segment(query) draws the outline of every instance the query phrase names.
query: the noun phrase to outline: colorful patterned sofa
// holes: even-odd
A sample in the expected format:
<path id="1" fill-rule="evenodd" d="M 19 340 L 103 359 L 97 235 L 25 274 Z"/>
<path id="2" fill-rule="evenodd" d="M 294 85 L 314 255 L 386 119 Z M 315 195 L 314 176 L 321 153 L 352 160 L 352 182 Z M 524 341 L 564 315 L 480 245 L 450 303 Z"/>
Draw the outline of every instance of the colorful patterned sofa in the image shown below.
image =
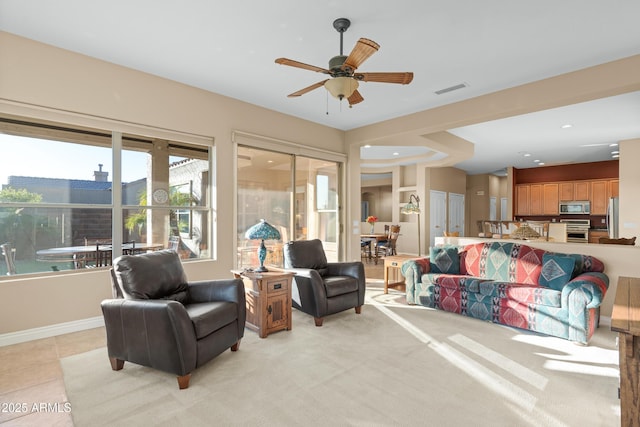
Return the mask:
<path id="1" fill-rule="evenodd" d="M 602 262 L 591 256 L 550 252 L 516 243 L 500 242 L 485 242 L 469 245 L 461 248 L 450 246 L 430 248 L 430 257 L 404 262 L 402 269 L 406 284 L 406 296 L 408 304 L 417 304 L 567 339 L 582 344 L 587 344 L 599 322 L 599 307 L 608 288 L 609 281 Z"/>

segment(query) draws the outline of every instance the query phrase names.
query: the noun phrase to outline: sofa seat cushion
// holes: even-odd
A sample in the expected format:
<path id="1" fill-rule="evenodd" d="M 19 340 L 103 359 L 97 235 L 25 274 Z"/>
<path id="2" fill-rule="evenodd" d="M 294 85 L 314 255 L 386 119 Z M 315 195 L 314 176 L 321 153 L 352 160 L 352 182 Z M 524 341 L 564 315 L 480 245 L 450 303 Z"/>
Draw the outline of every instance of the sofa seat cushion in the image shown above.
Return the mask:
<path id="1" fill-rule="evenodd" d="M 423 276 L 422 281 L 425 283 L 436 283 L 440 286 L 453 289 L 462 289 L 471 292 L 478 292 L 480 287 L 480 282 L 489 280 L 483 278 L 457 274 L 444 274 L 428 273 Z"/>
<path id="2" fill-rule="evenodd" d="M 523 284 L 506 282 L 494 281 L 478 277 L 459 275 L 433 274 L 429 273 L 422 276 L 422 283 L 431 283 L 443 288 L 440 292 L 452 297 L 460 292 L 465 292 L 470 300 L 491 304 L 490 298 L 494 298 L 510 300 L 525 304 L 535 304 L 556 307 L 560 307 L 561 303 L 561 291 L 552 289 L 539 285 Z"/>
<path id="3" fill-rule="evenodd" d="M 323 278 L 324 283 L 327 296 L 329 298 L 341 295 L 358 291 L 358 286 L 359 284 L 357 279 L 353 277 L 349 276 L 331 276 Z"/>
<path id="4" fill-rule="evenodd" d="M 193 324 L 196 336 L 196 339 L 201 339 L 221 328 L 236 320 L 238 315 L 238 309 L 236 303 L 224 301 L 214 301 L 216 302 L 195 303 L 184 306 Z"/>

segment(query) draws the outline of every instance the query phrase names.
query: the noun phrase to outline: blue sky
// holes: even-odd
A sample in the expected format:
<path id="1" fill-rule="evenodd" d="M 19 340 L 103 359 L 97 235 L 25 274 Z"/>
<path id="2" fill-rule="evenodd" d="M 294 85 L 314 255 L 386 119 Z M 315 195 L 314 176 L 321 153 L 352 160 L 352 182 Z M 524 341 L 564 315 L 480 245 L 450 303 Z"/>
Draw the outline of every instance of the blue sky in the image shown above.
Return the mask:
<path id="1" fill-rule="evenodd" d="M 6 184 L 9 175 L 56 178 L 94 180 L 93 172 L 98 170 L 98 165 L 103 164 L 102 170 L 109 173 L 108 180 L 112 180 L 112 168 L 111 149 L 77 144 L 0 134 L 0 185 Z M 123 183 L 146 177 L 146 153 L 126 151 L 123 155 Z"/>

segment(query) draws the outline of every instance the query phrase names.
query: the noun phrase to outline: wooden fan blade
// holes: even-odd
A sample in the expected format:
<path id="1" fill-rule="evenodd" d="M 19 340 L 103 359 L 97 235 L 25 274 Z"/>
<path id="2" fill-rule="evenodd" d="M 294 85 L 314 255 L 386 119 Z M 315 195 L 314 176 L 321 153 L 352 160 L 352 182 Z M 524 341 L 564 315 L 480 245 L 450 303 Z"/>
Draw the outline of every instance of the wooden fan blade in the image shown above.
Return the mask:
<path id="1" fill-rule="evenodd" d="M 328 79 L 321 81 L 312 85 L 295 92 L 288 95 L 288 97 L 297 97 L 307 93 L 324 85 L 324 84 Z"/>
<path id="2" fill-rule="evenodd" d="M 359 90 L 355 90 L 352 95 L 348 97 L 348 101 L 350 106 L 354 105 L 363 101 L 364 99 L 358 91 Z"/>
<path id="3" fill-rule="evenodd" d="M 371 73 L 358 73 L 353 76 L 359 81 L 372 82 L 390 83 L 403 84 L 409 84 L 413 79 L 413 72 L 375 72 Z"/>
<path id="4" fill-rule="evenodd" d="M 348 67 L 354 70 L 358 68 L 361 64 L 378 50 L 380 46 L 375 42 L 371 40 L 364 38 L 360 38 L 347 58 L 342 66 L 343 70 Z"/>
<path id="5" fill-rule="evenodd" d="M 307 64 L 297 61 L 285 58 L 279 58 L 275 60 L 275 62 L 282 65 L 285 65 L 294 67 L 323 73 L 330 74 L 329 70 L 319 67 Z"/>

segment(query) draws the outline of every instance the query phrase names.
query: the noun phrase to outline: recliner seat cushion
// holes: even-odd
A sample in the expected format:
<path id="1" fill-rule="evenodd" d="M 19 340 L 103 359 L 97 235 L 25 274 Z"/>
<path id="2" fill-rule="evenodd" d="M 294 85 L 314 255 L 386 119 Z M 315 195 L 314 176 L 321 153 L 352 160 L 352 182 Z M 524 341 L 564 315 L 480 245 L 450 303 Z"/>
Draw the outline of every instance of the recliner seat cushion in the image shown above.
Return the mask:
<path id="1" fill-rule="evenodd" d="M 214 302 L 196 303 L 185 306 L 187 313 L 193 324 L 196 335 L 198 340 L 206 336 L 231 323 L 237 319 L 237 306 L 235 303 L 223 301 L 216 301 Z"/>
<path id="2" fill-rule="evenodd" d="M 178 255 L 175 251 L 164 250 L 140 255 L 123 255 L 115 260 L 113 266 L 114 275 L 125 298 L 134 299 L 172 299 L 184 303 L 188 300 L 188 291 L 187 278 Z"/>
<path id="3" fill-rule="evenodd" d="M 326 278 L 323 280 L 325 285 L 326 293 L 329 298 L 353 292 L 357 292 L 358 288 L 358 279 L 348 276 L 332 276 Z"/>

